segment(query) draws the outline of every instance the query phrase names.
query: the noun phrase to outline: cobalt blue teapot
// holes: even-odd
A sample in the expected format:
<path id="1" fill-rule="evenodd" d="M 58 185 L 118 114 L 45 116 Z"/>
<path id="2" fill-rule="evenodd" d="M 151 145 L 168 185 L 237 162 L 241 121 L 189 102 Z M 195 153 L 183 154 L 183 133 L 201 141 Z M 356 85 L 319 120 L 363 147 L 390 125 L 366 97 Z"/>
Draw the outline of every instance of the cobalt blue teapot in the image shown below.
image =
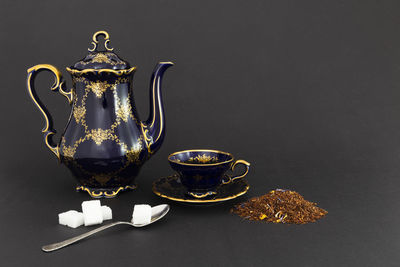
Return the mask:
<path id="1" fill-rule="evenodd" d="M 132 78 L 136 67 L 132 67 L 115 54 L 109 43 L 109 34 L 104 31 L 94 33 L 92 45 L 86 57 L 67 69 L 72 77 L 73 87 L 69 91 L 65 90 L 64 84 L 61 73 L 56 67 L 46 64 L 39 64 L 28 69 L 27 84 L 28 93 L 45 118 L 45 126 L 43 130 L 45 144 L 53 152 L 60 162 L 66 165 L 79 182 L 77 190 L 87 191 L 92 197 L 113 197 L 122 191 L 136 188 L 134 180 L 144 162 L 159 149 L 163 141 L 165 133 L 165 123 L 161 92 L 161 82 L 164 71 L 174 64 L 170 62 L 160 62 L 154 69 L 150 84 L 150 114 L 148 120 L 142 122 L 137 114 L 132 93 Z M 55 82 L 51 89 L 64 95 L 72 107 L 70 118 L 58 143 L 53 142 L 52 137 L 55 133 L 51 116 L 36 94 L 34 86 L 34 81 L 37 74 L 44 70 L 52 72 L 55 77 Z M 100 35 L 104 36 L 104 46 L 106 51 L 97 51 L 98 39 Z"/>

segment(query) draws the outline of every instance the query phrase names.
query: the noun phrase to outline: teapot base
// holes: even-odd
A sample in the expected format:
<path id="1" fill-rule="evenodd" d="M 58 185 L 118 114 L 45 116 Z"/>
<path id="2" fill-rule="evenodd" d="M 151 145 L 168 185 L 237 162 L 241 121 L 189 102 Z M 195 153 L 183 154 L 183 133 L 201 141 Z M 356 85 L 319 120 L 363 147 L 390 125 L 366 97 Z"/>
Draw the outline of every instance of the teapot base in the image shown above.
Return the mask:
<path id="1" fill-rule="evenodd" d="M 75 188 L 77 192 L 82 192 L 86 191 L 92 198 L 114 198 L 119 193 L 124 191 L 133 190 L 137 188 L 137 185 L 133 184 L 134 185 L 130 185 L 113 188 L 91 188 L 79 185 Z"/>

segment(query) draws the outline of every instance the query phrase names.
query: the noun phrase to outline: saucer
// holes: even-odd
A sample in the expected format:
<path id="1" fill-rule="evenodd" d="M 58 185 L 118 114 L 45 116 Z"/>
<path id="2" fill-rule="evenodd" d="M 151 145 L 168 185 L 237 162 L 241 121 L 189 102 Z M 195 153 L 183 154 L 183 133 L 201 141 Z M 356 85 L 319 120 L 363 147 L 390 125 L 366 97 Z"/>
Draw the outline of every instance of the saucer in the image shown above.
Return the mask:
<path id="1" fill-rule="evenodd" d="M 170 200 L 187 203 L 213 203 L 225 201 L 236 198 L 246 193 L 250 187 L 246 180 L 242 179 L 237 180 L 228 184 L 220 185 L 217 189 L 215 194 L 209 197 L 199 199 L 191 197 L 187 194 L 187 190 L 181 183 L 177 174 L 161 178 L 153 182 L 153 186 L 152 189 L 155 194 L 159 196 Z"/>

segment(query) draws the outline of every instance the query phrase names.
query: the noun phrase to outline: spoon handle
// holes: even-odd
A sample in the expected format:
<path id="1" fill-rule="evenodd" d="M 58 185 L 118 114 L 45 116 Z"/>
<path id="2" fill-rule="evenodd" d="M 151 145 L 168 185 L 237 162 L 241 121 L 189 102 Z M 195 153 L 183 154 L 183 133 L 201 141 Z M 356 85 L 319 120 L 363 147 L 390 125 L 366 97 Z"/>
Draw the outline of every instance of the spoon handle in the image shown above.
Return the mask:
<path id="1" fill-rule="evenodd" d="M 81 240 L 99 232 L 119 224 L 129 224 L 131 223 L 118 221 L 118 222 L 111 223 L 100 227 L 83 234 L 77 236 L 60 242 L 47 245 L 43 246 L 42 249 L 45 252 L 51 252 L 62 248 Z"/>

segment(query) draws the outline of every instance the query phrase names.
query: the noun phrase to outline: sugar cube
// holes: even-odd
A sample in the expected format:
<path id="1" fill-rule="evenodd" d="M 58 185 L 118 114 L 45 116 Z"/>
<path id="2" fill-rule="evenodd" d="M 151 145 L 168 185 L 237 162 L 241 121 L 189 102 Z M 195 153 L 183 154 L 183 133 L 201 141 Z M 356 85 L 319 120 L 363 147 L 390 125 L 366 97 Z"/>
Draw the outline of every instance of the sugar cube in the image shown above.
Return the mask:
<path id="1" fill-rule="evenodd" d="M 68 222 L 71 214 L 78 212 L 74 210 L 70 210 L 59 214 L 58 213 L 59 224 L 63 225 L 67 225 Z"/>
<path id="2" fill-rule="evenodd" d="M 84 224 L 84 218 L 83 213 L 79 212 L 77 212 L 71 215 L 70 222 L 66 225 L 72 228 L 76 228 Z"/>
<path id="3" fill-rule="evenodd" d="M 112 211 L 110 207 L 106 206 L 101 206 L 103 216 L 103 220 L 108 220 L 112 219 Z"/>
<path id="4" fill-rule="evenodd" d="M 90 201 L 86 201 L 82 202 L 82 208 L 84 220 L 84 225 L 87 226 L 98 224 L 101 224 L 103 221 L 103 213 L 101 207 L 100 200 L 92 200 Z"/>
<path id="5" fill-rule="evenodd" d="M 137 224 L 147 224 L 151 222 L 151 206 L 146 204 L 138 204 L 134 206 L 134 208 L 132 216 L 132 223 Z"/>
<path id="6" fill-rule="evenodd" d="M 74 210 L 71 210 L 66 212 L 58 214 L 59 222 L 59 224 L 68 226 L 72 228 L 75 228 L 80 226 L 83 225 L 84 221 L 83 214 Z"/>

